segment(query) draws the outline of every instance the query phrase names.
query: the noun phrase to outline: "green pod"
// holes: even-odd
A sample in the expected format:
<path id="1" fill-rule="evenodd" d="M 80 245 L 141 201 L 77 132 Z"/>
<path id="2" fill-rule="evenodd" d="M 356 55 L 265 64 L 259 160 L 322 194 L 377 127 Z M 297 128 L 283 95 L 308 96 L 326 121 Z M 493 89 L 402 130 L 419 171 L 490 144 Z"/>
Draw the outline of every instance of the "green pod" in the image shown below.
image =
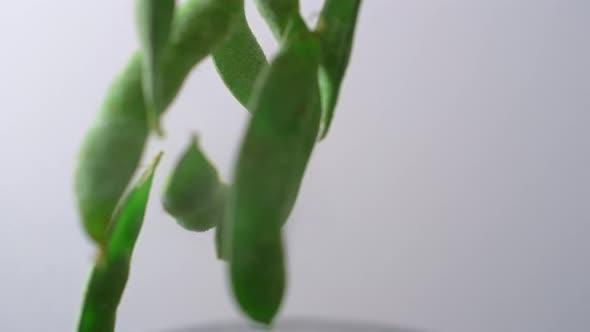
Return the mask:
<path id="1" fill-rule="evenodd" d="M 79 210 L 84 227 L 91 238 L 98 243 L 103 243 L 106 238 L 107 227 L 113 212 L 134 173 L 143 151 L 148 135 L 144 101 L 141 84 L 141 62 L 138 56 L 134 56 L 122 73 L 116 78 L 109 91 L 108 95 L 94 124 L 88 132 L 83 142 L 78 158 L 78 162 L 75 174 L 75 187 Z"/>
<path id="2" fill-rule="evenodd" d="M 238 101 L 245 107 L 247 107 L 255 81 L 259 74 L 267 65 L 267 60 L 265 55 L 249 26 L 244 11 L 242 10 L 233 32 L 225 43 L 213 53 L 213 58 L 215 66 L 220 76 L 227 87 Z"/>
<path id="3" fill-rule="evenodd" d="M 97 119 L 84 138 L 77 162 L 75 174 L 75 190 L 79 212 L 86 233 L 97 243 L 103 243 L 106 237 L 106 229 L 116 205 L 125 190 L 139 163 L 148 137 L 147 113 L 142 84 L 142 60 L 136 53 L 112 84 L 103 103 Z M 163 112 L 174 99 L 191 70 L 195 65 L 223 43 L 232 31 L 234 23 L 243 8 L 243 0 L 189 0 L 176 11 L 169 38 L 169 42 L 162 55 L 162 72 Z"/>
<path id="4" fill-rule="evenodd" d="M 257 9 L 266 21 L 276 39 L 282 41 L 287 39 L 286 34 L 288 30 L 292 30 L 291 24 L 301 28 L 305 27 L 305 23 L 300 15 L 300 7 L 299 0 L 256 0 Z"/>
<path id="5" fill-rule="evenodd" d="M 234 295 L 242 310 L 255 321 L 266 324 L 270 323 L 280 307 L 285 285 L 285 270 L 282 253 L 281 228 L 288 217 L 295 202 L 304 173 L 317 136 L 320 118 L 319 95 L 317 81 L 320 47 L 314 36 L 308 33 L 296 35 L 289 41 L 259 78 L 251 103 L 252 115 L 240 148 L 234 172 L 233 184 L 230 189 L 224 225 L 223 241 L 230 251 L 230 273 Z"/>
<path id="6" fill-rule="evenodd" d="M 206 231 L 216 226 L 222 218 L 225 200 L 225 189 L 219 178 L 217 171 L 199 148 L 194 138 L 174 169 L 164 189 L 162 203 L 165 210 L 176 219 L 179 224 L 186 229 L 199 232 Z"/>
<path id="7" fill-rule="evenodd" d="M 323 111 L 320 129 L 320 139 L 324 139 L 329 130 L 338 98 L 341 86 L 350 58 L 357 19 L 360 10 L 361 0 L 326 0 L 316 29 L 319 34 L 322 46 L 322 56 L 319 74 L 319 79 L 322 101 L 322 107 Z"/>
<path id="8" fill-rule="evenodd" d="M 77 332 L 109 332 L 114 331 L 117 308 L 119 304 L 124 291 L 129 273 L 131 257 L 138 236 L 142 226 L 153 178 L 154 171 L 161 156 L 160 152 L 126 197 L 116 213 L 110 228 L 109 237 L 99 256 L 91 273 L 85 293 Z"/>
<path id="9" fill-rule="evenodd" d="M 163 107 L 162 75 L 161 70 L 162 54 L 168 40 L 173 18 L 175 6 L 175 0 L 136 0 L 135 13 L 140 52 L 143 62 L 143 90 L 146 101 L 148 113 L 148 121 L 151 128 L 161 135 L 162 131 L 157 116 L 160 114 Z"/>

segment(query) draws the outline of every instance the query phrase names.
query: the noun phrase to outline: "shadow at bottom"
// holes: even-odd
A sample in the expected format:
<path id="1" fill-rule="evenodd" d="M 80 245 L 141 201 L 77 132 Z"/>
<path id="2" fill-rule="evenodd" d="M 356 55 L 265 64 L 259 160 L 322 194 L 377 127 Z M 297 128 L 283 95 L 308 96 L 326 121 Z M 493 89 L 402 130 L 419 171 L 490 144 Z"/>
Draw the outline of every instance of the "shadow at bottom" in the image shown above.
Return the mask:
<path id="1" fill-rule="evenodd" d="M 271 327 L 264 327 L 249 325 L 245 323 L 230 322 L 199 326 L 166 331 L 167 332 L 254 332 L 261 331 L 284 332 L 425 332 L 409 328 L 359 322 L 339 320 L 315 319 L 299 319 L 283 319 Z"/>

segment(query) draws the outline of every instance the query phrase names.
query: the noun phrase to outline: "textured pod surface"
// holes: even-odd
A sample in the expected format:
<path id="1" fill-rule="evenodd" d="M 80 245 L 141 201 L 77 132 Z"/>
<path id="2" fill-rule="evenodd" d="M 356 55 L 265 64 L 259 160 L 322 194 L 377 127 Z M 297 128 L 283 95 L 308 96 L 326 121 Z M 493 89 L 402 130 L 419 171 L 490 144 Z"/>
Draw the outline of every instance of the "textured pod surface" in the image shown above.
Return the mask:
<path id="1" fill-rule="evenodd" d="M 114 331 L 116 312 L 126 285 L 132 253 L 142 225 L 151 188 L 154 171 L 162 154 L 158 154 L 154 160 L 122 203 L 111 225 L 108 240 L 92 270 L 84 297 L 82 309 L 77 332 L 109 332 Z"/>
<path id="2" fill-rule="evenodd" d="M 168 40 L 173 18 L 175 6 L 175 0 L 136 0 L 135 10 L 136 14 L 136 21 L 140 52 L 143 62 L 143 87 L 148 113 L 148 120 L 150 127 L 161 134 L 161 128 L 157 117 L 163 107 L 163 97 L 161 71 L 161 56 Z"/>
<path id="3" fill-rule="evenodd" d="M 348 65 L 352 48 L 357 19 L 361 4 L 361 0 L 326 0 L 318 24 L 317 31 L 319 34 L 322 46 L 322 56 L 319 74 L 319 80 L 321 92 L 323 113 L 320 130 L 320 138 L 324 138 L 327 134 L 330 127 L 340 90 L 341 85 Z"/>
<path id="4" fill-rule="evenodd" d="M 205 231 L 217 225 L 222 217 L 225 200 L 225 191 L 215 168 L 202 152 L 197 143 L 196 139 L 193 139 L 174 169 L 165 187 L 162 202 L 165 210 L 176 219 L 179 224 L 188 230 L 199 231 Z"/>
<path id="5" fill-rule="evenodd" d="M 285 286 L 285 270 L 282 252 L 281 229 L 295 202 L 299 187 L 317 135 L 320 115 L 317 75 L 319 56 L 319 43 L 311 34 L 302 34 L 293 37 L 260 77 L 251 102 L 252 117 L 246 131 L 234 171 L 234 181 L 229 193 L 223 240 L 231 246 L 230 271 L 233 290 L 237 301 L 244 312 L 254 320 L 263 323 L 270 323 L 280 307 Z"/>
<path id="6" fill-rule="evenodd" d="M 97 119 L 84 138 L 75 170 L 75 190 L 78 208 L 84 228 L 89 236 L 97 243 L 104 242 L 108 223 L 111 219 L 113 211 L 139 164 L 148 135 L 147 113 L 142 84 L 142 63 L 139 55 L 135 54 L 125 68 L 112 83 Z M 200 61 L 223 43 L 232 30 L 236 18 L 242 10 L 243 0 L 189 0 L 175 12 L 168 45 L 163 52 L 162 68 L 163 110 L 172 102 L 192 68 Z"/>
<path id="7" fill-rule="evenodd" d="M 267 65 L 267 61 L 264 53 L 249 26 L 243 10 L 237 21 L 233 32 L 225 43 L 213 53 L 213 58 L 215 66 L 222 79 L 235 98 L 245 107 L 247 107 L 257 77 Z"/>

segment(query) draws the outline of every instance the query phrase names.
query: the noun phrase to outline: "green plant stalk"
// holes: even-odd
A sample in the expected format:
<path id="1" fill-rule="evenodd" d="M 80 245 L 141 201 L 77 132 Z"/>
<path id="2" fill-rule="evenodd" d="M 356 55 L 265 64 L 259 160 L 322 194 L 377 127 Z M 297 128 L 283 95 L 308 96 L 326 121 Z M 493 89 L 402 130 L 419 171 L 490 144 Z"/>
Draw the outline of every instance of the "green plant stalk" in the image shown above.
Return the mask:
<path id="1" fill-rule="evenodd" d="M 88 131 L 83 141 L 75 171 L 75 190 L 78 208 L 84 228 L 91 239 L 100 244 L 105 242 L 107 227 L 115 208 L 140 162 L 148 136 L 147 114 L 142 81 L 142 62 L 140 56 L 136 53 L 111 85 L 94 125 Z M 233 30 L 233 24 L 243 9 L 243 0 L 189 0 L 176 11 L 172 25 L 168 45 L 162 54 L 162 112 L 170 105 L 193 67 L 223 43 Z"/>
<path id="2" fill-rule="evenodd" d="M 116 312 L 128 279 L 130 263 L 134 247 L 142 226 L 152 184 L 153 175 L 161 156 L 160 152 L 123 201 L 111 225 L 109 237 L 105 247 L 100 248 L 100 252 L 89 279 L 84 298 L 77 332 L 109 332 L 114 331 Z"/>

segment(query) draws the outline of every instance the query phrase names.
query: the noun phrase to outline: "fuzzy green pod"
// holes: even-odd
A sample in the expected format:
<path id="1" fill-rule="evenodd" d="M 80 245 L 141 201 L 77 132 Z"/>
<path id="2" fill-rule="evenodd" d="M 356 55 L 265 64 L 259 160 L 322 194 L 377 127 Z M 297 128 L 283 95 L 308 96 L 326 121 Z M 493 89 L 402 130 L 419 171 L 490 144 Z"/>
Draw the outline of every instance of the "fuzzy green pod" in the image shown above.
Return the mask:
<path id="1" fill-rule="evenodd" d="M 233 32 L 225 43 L 213 53 L 213 58 L 215 66 L 220 76 L 235 98 L 245 107 L 247 107 L 256 79 L 261 71 L 268 65 L 267 60 L 265 55 L 249 26 L 244 11 L 242 10 Z"/>
<path id="2" fill-rule="evenodd" d="M 135 54 L 124 69 L 113 82 L 103 103 L 97 119 L 84 138 L 77 162 L 75 174 L 75 191 L 79 213 L 86 233 L 97 243 L 104 243 L 106 236 L 107 226 L 117 203 L 125 190 L 139 163 L 148 137 L 147 111 L 143 92 L 142 77 L 142 62 L 139 55 Z M 159 111 L 164 111 L 178 93 L 184 81 L 194 66 L 223 43 L 232 31 L 234 23 L 243 9 L 243 0 L 190 0 L 176 10 L 169 37 L 169 42 L 162 55 L 162 74 L 163 108 Z"/>
<path id="3" fill-rule="evenodd" d="M 175 167 L 164 189 L 162 203 L 165 210 L 176 219 L 179 224 L 186 229 L 199 232 L 206 231 L 216 226 L 222 218 L 226 191 L 220 180 L 216 169 L 199 148 L 195 137 Z"/>
<path id="4" fill-rule="evenodd" d="M 349 61 L 352 48 L 356 24 L 361 4 L 361 0 L 326 0 L 316 30 L 319 34 L 322 46 L 322 56 L 319 74 L 319 79 L 322 101 L 322 107 L 323 111 L 320 130 L 320 139 L 325 138 L 330 128 L 338 98 L 342 82 L 344 78 Z"/>
<path id="5" fill-rule="evenodd" d="M 281 228 L 288 217 L 295 202 L 303 176 L 317 136 L 320 118 L 319 95 L 317 83 L 317 73 L 320 49 L 318 41 L 311 33 L 294 35 L 259 78 L 250 106 L 253 114 L 242 142 L 234 172 L 233 184 L 230 189 L 224 224 L 223 240 L 230 249 L 230 272 L 233 291 L 236 299 L 242 310 L 255 321 L 266 324 L 270 323 L 280 307 L 285 287 L 285 269 L 282 252 Z"/>
<path id="6" fill-rule="evenodd" d="M 84 298 L 77 332 L 110 332 L 114 331 L 116 316 L 116 312 L 126 285 L 129 272 L 132 253 L 142 226 L 153 178 L 153 174 L 161 156 L 160 152 L 124 200 L 116 214 L 110 227 L 109 237 L 96 262 L 89 279 Z"/>
<path id="7" fill-rule="evenodd" d="M 148 122 L 151 128 L 161 135 L 162 131 L 158 118 L 158 114 L 160 114 L 163 107 L 162 75 L 161 70 L 162 54 L 168 41 L 170 31 L 174 14 L 175 4 L 175 0 L 136 0 L 135 5 L 136 21 L 139 44 L 139 49 L 143 62 L 143 88 L 148 114 Z"/>

